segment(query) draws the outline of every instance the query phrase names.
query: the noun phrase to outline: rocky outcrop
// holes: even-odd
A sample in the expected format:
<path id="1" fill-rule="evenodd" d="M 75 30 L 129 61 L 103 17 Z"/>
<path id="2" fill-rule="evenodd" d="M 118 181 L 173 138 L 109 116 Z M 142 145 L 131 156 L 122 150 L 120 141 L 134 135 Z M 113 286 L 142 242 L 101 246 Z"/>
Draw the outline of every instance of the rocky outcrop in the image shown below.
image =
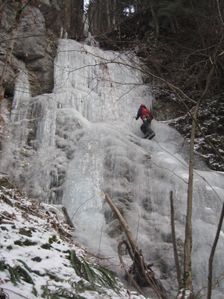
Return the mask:
<path id="1" fill-rule="evenodd" d="M 7 72 L 4 74 L 5 96 L 9 98 L 13 96 L 14 92 L 14 82 L 21 68 L 21 63 L 24 63 L 29 73 L 29 78 L 31 85 L 32 95 L 36 95 L 51 92 L 53 87 L 53 63 L 57 46 L 57 39 L 60 37 L 67 37 L 77 39 L 82 39 L 83 25 L 82 21 L 83 15 L 83 1 L 61 0 L 48 1 L 48 0 L 30 1 L 23 11 L 16 32 L 16 38 L 13 49 L 13 55 L 7 68 Z M 9 2 L 0 1 L 0 15 L 1 19 L 0 34 L 0 74 L 2 74 L 2 70 L 6 60 L 6 54 L 10 47 L 10 37 L 11 29 L 15 24 L 15 19 L 18 8 L 18 1 L 7 1 Z"/>

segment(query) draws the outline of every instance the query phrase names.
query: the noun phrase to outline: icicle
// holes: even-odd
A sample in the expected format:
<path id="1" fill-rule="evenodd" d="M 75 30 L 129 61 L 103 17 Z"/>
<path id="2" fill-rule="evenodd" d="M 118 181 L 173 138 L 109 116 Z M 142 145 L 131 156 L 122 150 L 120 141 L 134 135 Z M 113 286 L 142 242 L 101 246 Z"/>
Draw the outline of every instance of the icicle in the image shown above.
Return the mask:
<path id="1" fill-rule="evenodd" d="M 56 203 L 63 202 L 76 226 L 75 234 L 91 249 L 115 257 L 112 263 L 116 266 L 117 243 L 122 237 L 119 226 L 103 200 L 103 192 L 107 192 L 122 212 L 139 244 L 150 261 L 156 261 L 156 270 L 163 275 L 170 269 L 167 283 L 174 280 L 171 236 L 170 229 L 169 193 L 173 189 L 176 221 L 176 235 L 181 248 L 183 242 L 188 172 L 188 165 L 184 158 L 183 140 L 179 134 L 165 123 L 152 120 L 152 126 L 157 136 L 151 141 L 143 139 L 140 130 L 141 120 L 136 121 L 135 117 L 140 104 L 151 106 L 153 98 L 149 86 L 144 85 L 138 59 L 131 53 L 127 54 L 106 51 L 70 40 L 60 39 L 57 56 L 55 60 L 54 87 L 52 94 L 46 94 L 34 98 L 30 98 L 28 77 L 22 72 L 17 81 L 11 120 L 10 142 L 4 145 L 1 162 L 5 171 L 11 171 L 11 176 L 32 195 L 43 200 Z M 193 262 L 194 279 L 199 288 L 205 285 L 208 255 L 213 236 L 216 228 L 217 218 L 224 192 L 223 174 L 198 170 L 195 175 L 193 237 L 194 241 Z M 221 235 L 220 246 L 217 250 L 216 275 L 222 273 L 224 265 L 223 253 L 224 239 Z M 66 36 L 62 27 L 61 36 Z"/>
<path id="2" fill-rule="evenodd" d="M 18 76 L 15 84 L 15 88 L 13 102 L 12 107 L 11 118 L 13 126 L 12 133 L 14 139 L 17 140 L 17 147 L 19 143 L 24 145 L 25 143 L 28 132 L 27 130 L 28 118 L 28 111 L 30 107 L 30 99 L 31 97 L 30 92 L 30 88 L 28 76 L 28 71 L 24 68 L 25 69 L 21 70 Z"/>

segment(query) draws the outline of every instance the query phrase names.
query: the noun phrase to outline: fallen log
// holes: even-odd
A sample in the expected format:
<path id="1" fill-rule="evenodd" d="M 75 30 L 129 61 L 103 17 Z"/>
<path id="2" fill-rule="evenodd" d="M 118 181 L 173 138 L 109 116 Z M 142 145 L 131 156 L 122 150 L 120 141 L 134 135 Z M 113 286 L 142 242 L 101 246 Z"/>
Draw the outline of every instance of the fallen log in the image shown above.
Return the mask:
<path id="1" fill-rule="evenodd" d="M 139 277 L 144 281 L 145 285 L 152 288 L 159 299 L 168 299 L 165 288 L 163 286 L 160 280 L 155 277 L 155 274 L 151 268 L 151 265 L 148 265 L 145 263 L 143 255 L 141 251 L 138 247 L 133 237 L 130 229 L 126 221 L 118 209 L 115 205 L 110 197 L 105 193 L 105 199 L 114 213 L 118 219 L 124 232 L 125 232 L 128 242 L 123 242 L 127 247 L 129 254 L 133 261 L 132 267 Z M 138 291 L 142 293 L 142 291 L 139 286 L 139 283 L 135 281 L 134 285 Z M 118 252 L 120 260 L 124 267 L 123 259 L 122 261 L 120 251 L 121 243 L 118 247 Z M 131 273 L 125 270 L 126 274 L 130 277 Z M 131 279 L 132 280 L 135 278 L 132 274 Z"/>

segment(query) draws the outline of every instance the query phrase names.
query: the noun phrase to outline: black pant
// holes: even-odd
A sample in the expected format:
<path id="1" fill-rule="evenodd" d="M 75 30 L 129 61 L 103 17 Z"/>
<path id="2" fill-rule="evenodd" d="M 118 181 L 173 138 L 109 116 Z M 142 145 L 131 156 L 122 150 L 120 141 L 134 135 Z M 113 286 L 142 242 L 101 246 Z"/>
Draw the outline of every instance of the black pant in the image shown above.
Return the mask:
<path id="1" fill-rule="evenodd" d="M 149 119 L 145 119 L 144 121 L 143 119 L 143 124 L 141 126 L 141 131 L 142 131 L 144 135 L 151 133 L 152 129 L 151 131 L 151 121 Z"/>

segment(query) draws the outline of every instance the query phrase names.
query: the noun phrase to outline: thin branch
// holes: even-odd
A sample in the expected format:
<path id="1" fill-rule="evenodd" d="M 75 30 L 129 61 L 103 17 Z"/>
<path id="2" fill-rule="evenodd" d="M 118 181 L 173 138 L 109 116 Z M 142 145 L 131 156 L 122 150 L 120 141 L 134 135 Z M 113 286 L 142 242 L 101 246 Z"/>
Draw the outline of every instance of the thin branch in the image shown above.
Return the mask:
<path id="1" fill-rule="evenodd" d="M 144 295 L 144 294 L 141 288 L 140 287 L 131 275 L 127 269 L 126 270 L 125 264 L 122 257 L 121 250 L 122 252 L 121 248 L 123 244 L 125 244 L 127 249 L 128 249 L 130 256 L 131 256 L 130 252 L 130 248 L 128 243 L 127 242 L 123 240 L 124 241 L 121 241 L 118 245 L 118 254 L 121 265 L 123 268 L 127 277 L 128 277 L 128 282 L 133 285 L 140 294 Z"/>
<path id="2" fill-rule="evenodd" d="M 173 191 L 170 191 L 170 200 L 171 218 L 171 223 L 172 239 L 173 245 L 174 257 L 176 269 L 177 275 L 178 286 L 180 290 L 181 287 L 181 272 L 179 262 L 177 247 L 176 239 L 175 226 L 174 206 L 173 201 Z"/>
<path id="3" fill-rule="evenodd" d="M 197 102 L 185 94 L 182 90 L 166 80 L 156 75 L 149 71 L 141 70 L 143 69 L 139 66 L 134 66 L 127 63 L 122 62 L 118 61 L 108 61 L 104 63 L 98 63 L 82 66 L 80 67 L 69 71 L 69 73 L 71 73 L 87 67 L 91 67 L 104 64 L 116 64 L 125 66 L 139 71 L 142 73 L 143 73 L 147 74 L 160 81 L 164 83 L 174 91 L 178 93 L 191 102 L 191 103 L 196 104 Z"/>
<path id="4" fill-rule="evenodd" d="M 221 11 L 220 6 L 219 0 L 216 0 L 218 13 L 220 21 L 222 25 L 223 26 L 224 26 L 224 22 Z"/>
<path id="5" fill-rule="evenodd" d="M 19 40 L 28 38 L 33 37 L 31 38 L 36 37 L 42 37 L 46 35 L 43 34 L 35 34 L 31 35 L 23 36 L 18 36 L 9 38 L 0 40 L 0 43 L 3 43 L 9 41 L 16 40 L 20 39 Z"/>
<path id="6" fill-rule="evenodd" d="M 213 260 L 215 252 L 219 238 L 223 222 L 224 214 L 224 202 L 223 204 L 222 210 L 221 212 L 218 226 L 215 238 L 210 255 L 209 259 L 208 272 L 208 284 L 207 299 L 211 299 L 212 293 L 212 278 L 213 272 L 212 274 L 213 266 Z"/>
<path id="7" fill-rule="evenodd" d="M 221 203 L 222 201 L 222 200 L 217 192 L 214 188 L 212 184 L 195 170 L 195 174 L 200 177 L 203 181 L 207 183 L 208 185 L 212 190 L 216 196 L 219 200 Z M 179 162 L 185 167 L 186 167 L 186 165 L 181 159 L 177 158 L 174 154 L 170 153 L 167 149 L 163 147 L 156 141 L 159 147 L 163 150 L 169 154 L 174 158 L 175 158 L 175 160 Z M 172 172 L 173 174 L 174 175 L 180 179 L 186 184 L 187 184 L 187 181 L 186 181 L 181 177 L 173 172 L 175 171 L 173 170 L 171 171 L 170 169 L 163 167 L 161 167 L 154 162 L 152 163 L 158 167 L 165 169 L 168 171 Z"/>
<path id="8" fill-rule="evenodd" d="M 184 270 L 183 277 L 184 287 L 184 291 L 189 289 L 192 293 L 192 216 L 193 194 L 193 184 L 194 162 L 194 144 L 195 140 L 196 126 L 195 119 L 197 119 L 198 109 L 199 109 L 200 101 L 199 101 L 196 106 L 194 113 L 194 118 L 192 121 L 191 139 L 190 143 L 189 162 L 189 175 L 188 179 L 187 202 L 187 210 L 186 217 L 185 232 L 184 255 Z"/>

